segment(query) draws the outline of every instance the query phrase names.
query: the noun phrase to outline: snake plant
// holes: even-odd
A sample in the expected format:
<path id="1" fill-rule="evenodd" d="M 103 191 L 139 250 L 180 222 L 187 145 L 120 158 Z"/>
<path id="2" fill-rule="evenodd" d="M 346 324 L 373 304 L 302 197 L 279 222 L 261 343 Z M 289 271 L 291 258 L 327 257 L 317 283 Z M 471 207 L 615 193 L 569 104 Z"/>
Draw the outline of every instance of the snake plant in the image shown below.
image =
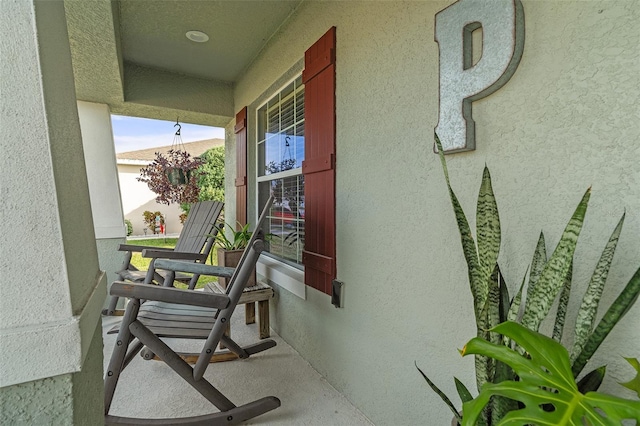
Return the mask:
<path id="1" fill-rule="evenodd" d="M 530 265 L 515 296 L 511 298 L 498 266 L 501 237 L 500 218 L 488 168 L 484 169 L 476 208 L 476 241 L 473 236 L 465 214 L 451 185 L 448 170 L 439 139 L 435 134 L 435 140 L 461 238 L 463 253 L 466 261 L 478 337 L 495 345 L 514 346 L 509 338 L 494 330 L 497 325 L 508 320 L 519 322 L 530 330 L 538 331 L 541 323 L 550 313 L 553 303 L 559 297 L 552 337 L 557 341 L 561 341 L 564 331 L 572 279 L 574 254 L 587 209 L 591 191 L 587 189 L 569 221 L 551 257 L 547 257 L 545 235 L 541 233 Z M 640 292 L 640 267 L 595 327 L 595 320 L 600 300 L 624 220 L 624 213 L 604 248 L 584 295 L 574 326 L 574 343 L 570 357 L 573 376 L 578 377 L 586 364 L 611 330 L 634 303 Z M 487 383 L 497 383 L 516 379 L 516 374 L 507 364 L 480 353 L 475 356 L 476 382 L 478 392 Z M 478 425 L 489 426 L 496 424 L 517 406 L 514 400 L 495 396 L 484 409 L 478 421 Z M 604 368 L 599 368 L 585 375 L 579 383 L 581 391 L 596 390 L 604 376 Z M 449 398 L 418 368 L 430 387 L 445 401 L 460 422 L 461 417 Z M 471 394 L 458 379 L 454 378 L 460 399 L 464 402 L 471 400 Z"/>

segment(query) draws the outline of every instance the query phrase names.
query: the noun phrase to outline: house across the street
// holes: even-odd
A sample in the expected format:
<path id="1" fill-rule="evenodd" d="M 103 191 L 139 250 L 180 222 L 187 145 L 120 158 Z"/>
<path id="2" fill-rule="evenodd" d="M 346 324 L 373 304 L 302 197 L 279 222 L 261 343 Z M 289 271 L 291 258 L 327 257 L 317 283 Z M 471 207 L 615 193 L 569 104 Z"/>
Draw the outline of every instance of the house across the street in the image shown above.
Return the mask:
<path id="1" fill-rule="evenodd" d="M 143 220 L 143 211 L 160 211 L 165 218 L 165 233 L 168 235 L 180 233 L 182 226 L 179 217 L 182 212 L 178 204 L 168 205 L 156 202 L 156 194 L 149 189 L 146 183 L 138 180 L 140 176 L 140 170 L 153 162 L 158 152 L 166 156 L 172 145 L 126 152 L 116 154 L 118 175 L 124 218 L 130 220 L 133 226 L 133 236 L 147 235 L 152 233 L 147 227 Z M 211 148 L 224 145 L 224 139 L 208 139 L 199 141 L 185 143 L 181 144 L 187 152 L 193 157 L 199 156 Z"/>

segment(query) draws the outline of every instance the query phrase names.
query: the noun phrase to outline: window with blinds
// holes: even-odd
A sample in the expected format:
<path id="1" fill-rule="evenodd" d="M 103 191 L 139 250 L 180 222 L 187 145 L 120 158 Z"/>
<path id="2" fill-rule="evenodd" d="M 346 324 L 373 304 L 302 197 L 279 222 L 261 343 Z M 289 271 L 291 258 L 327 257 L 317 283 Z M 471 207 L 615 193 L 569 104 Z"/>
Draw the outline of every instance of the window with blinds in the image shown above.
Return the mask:
<path id="1" fill-rule="evenodd" d="M 305 157 L 304 148 L 304 86 L 299 76 L 257 110 L 257 175 L 259 210 L 261 210 L 270 194 L 274 193 L 274 202 L 264 227 L 263 231 L 271 236 L 267 239 L 269 253 L 289 263 L 301 264 L 304 245 L 304 178 L 302 174 L 302 163 Z"/>

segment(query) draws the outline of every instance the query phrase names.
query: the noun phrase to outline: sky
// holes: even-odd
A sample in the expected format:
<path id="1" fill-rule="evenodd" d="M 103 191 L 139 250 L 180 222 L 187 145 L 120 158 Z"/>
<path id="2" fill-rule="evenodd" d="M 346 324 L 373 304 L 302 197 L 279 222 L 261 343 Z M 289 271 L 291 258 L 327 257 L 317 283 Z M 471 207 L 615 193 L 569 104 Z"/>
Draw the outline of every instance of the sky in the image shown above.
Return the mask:
<path id="1" fill-rule="evenodd" d="M 177 127 L 175 127 L 176 122 L 112 115 L 111 117 L 115 147 L 116 153 L 132 151 L 163 146 L 168 146 L 172 145 Z M 195 125 L 186 123 L 180 123 L 181 127 L 181 135 L 183 143 L 216 138 L 224 139 L 224 128 Z"/>

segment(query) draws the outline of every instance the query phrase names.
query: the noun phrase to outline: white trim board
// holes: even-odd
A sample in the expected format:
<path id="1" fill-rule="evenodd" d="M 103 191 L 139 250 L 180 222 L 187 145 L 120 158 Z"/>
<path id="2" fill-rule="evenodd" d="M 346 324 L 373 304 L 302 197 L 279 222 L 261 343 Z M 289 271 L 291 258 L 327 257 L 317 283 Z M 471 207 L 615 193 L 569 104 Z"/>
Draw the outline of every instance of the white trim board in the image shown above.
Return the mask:
<path id="1" fill-rule="evenodd" d="M 304 271 L 293 267 L 267 256 L 262 255 L 259 259 L 256 268 L 256 272 L 272 282 L 304 300 L 306 300 L 306 287 L 304 284 Z"/>

